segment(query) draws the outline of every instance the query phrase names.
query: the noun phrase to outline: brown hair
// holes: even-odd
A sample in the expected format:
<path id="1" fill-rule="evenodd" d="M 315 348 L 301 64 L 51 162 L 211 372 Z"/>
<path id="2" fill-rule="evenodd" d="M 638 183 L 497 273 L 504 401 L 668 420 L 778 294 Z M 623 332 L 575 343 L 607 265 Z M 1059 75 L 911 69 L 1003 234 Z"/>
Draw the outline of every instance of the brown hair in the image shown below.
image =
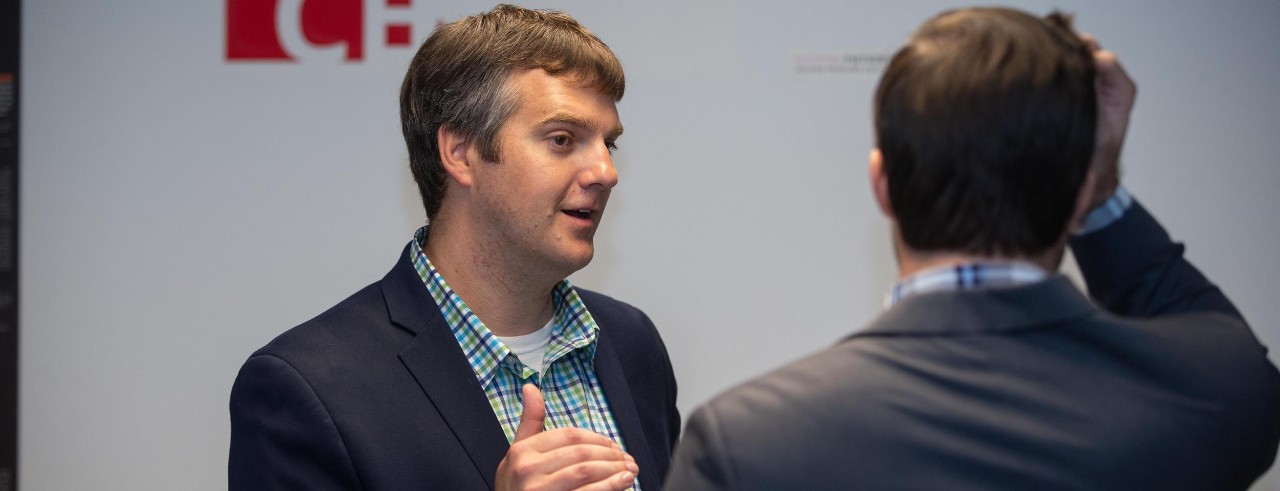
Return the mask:
<path id="1" fill-rule="evenodd" d="M 1005 8 L 973 8 L 945 12 L 924 23 L 890 62 L 875 94 L 875 124 L 892 206 L 904 244 L 918 251 L 962 252 L 985 255 L 1042 253 L 1057 243 L 1067 226 L 1077 195 L 1086 176 L 1094 143 L 1097 111 L 1092 56 L 1086 44 L 1072 31 L 1069 17 L 1056 12 L 1043 19 Z"/>
<path id="2" fill-rule="evenodd" d="M 515 70 L 539 68 L 610 96 L 616 102 L 624 96 L 625 80 L 621 63 L 606 45 L 569 15 L 560 12 L 535 10 L 503 4 L 488 12 L 468 17 L 440 27 L 423 43 L 411 63 L 402 84 L 400 100 L 402 130 L 408 149 L 410 167 L 419 189 L 428 218 L 434 217 L 443 198 L 447 176 L 440 159 L 437 134 L 442 126 L 474 139 L 483 158 L 490 161 L 499 160 L 496 134 L 519 102 L 507 87 L 508 76 Z"/>

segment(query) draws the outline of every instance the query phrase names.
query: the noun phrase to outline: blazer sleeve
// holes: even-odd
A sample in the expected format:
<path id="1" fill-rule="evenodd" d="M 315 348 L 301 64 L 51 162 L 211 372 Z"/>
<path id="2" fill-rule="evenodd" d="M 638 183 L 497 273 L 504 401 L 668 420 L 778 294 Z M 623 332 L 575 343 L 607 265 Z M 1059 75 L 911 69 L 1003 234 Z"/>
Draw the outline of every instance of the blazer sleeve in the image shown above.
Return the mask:
<path id="1" fill-rule="evenodd" d="M 735 489 L 732 479 L 733 475 L 731 460 L 728 454 L 731 450 L 723 442 L 713 405 L 706 405 L 695 411 L 687 424 L 685 433 L 681 440 L 673 458 L 672 467 L 664 486 L 665 491 L 677 491 L 688 490 L 703 491 L 728 490 Z"/>
<path id="2" fill-rule="evenodd" d="M 354 468 L 338 431 L 326 408 L 300 373 L 283 359 L 274 356 L 258 354 L 250 358 L 243 366 L 233 386 L 230 401 L 231 439 L 228 465 L 229 489 L 262 490 L 291 489 L 325 490 L 332 489 L 356 489 L 360 487 Z"/>
<path id="3" fill-rule="evenodd" d="M 1244 319 L 1226 296 L 1183 256 L 1184 245 L 1172 241 L 1165 230 L 1136 200 L 1120 219 L 1105 228 L 1071 239 L 1070 244 L 1091 296 L 1104 308 L 1115 314 L 1132 317 L 1150 317 L 1189 312 L 1217 312 Z"/>

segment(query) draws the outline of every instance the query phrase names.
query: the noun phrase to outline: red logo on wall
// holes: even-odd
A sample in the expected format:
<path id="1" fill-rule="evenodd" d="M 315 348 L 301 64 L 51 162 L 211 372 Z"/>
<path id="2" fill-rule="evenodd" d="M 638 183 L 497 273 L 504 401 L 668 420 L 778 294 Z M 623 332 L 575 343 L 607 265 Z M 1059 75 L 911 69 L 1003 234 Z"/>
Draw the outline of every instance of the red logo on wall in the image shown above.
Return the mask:
<path id="1" fill-rule="evenodd" d="M 228 61 L 295 61 L 299 50 L 322 49 L 341 49 L 345 61 L 358 61 L 364 58 L 364 0 L 227 0 L 226 57 Z M 387 46 L 402 47 L 411 45 L 412 29 L 409 23 L 389 23 L 384 26 Z M 408 7 L 412 0 L 385 0 L 388 7 Z"/>

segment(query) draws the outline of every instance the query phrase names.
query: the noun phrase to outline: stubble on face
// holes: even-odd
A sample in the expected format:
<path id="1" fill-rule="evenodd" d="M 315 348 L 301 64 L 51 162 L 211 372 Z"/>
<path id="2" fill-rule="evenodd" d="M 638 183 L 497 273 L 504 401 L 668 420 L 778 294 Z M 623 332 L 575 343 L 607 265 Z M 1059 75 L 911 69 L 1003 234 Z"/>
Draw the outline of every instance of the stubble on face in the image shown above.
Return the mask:
<path id="1" fill-rule="evenodd" d="M 504 271 L 531 281 L 557 281 L 586 266 L 595 254 L 593 240 L 610 193 L 617 180 L 610 153 L 613 143 L 622 131 L 612 99 L 592 89 L 573 85 L 561 77 L 552 76 L 540 69 L 514 72 L 507 82 L 516 98 L 516 108 L 498 133 L 499 157 L 498 162 L 479 162 L 472 192 L 476 199 L 475 215 L 481 234 L 477 246 L 484 251 L 485 260 Z"/>

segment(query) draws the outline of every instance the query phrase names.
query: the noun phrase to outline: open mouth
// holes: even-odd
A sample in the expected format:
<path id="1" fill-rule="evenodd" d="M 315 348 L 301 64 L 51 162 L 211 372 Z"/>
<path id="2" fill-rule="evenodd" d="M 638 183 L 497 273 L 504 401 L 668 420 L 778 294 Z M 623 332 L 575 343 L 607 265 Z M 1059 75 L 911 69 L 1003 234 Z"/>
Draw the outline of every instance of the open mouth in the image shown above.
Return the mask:
<path id="1" fill-rule="evenodd" d="M 584 209 L 578 209 L 576 210 L 564 210 L 563 212 L 571 216 L 583 219 L 590 219 L 592 214 L 590 210 Z"/>

